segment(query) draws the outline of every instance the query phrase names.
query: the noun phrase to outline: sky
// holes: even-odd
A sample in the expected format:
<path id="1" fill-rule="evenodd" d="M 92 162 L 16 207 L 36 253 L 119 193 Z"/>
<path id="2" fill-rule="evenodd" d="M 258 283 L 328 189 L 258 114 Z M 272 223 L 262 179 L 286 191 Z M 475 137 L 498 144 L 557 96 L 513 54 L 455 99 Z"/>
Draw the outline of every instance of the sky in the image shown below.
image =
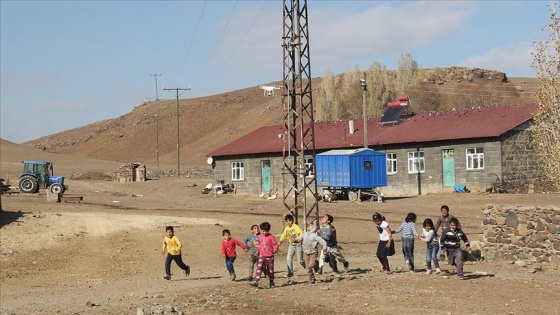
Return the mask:
<path id="1" fill-rule="evenodd" d="M 282 80 L 283 64 L 282 58 L 283 10 L 282 1 L 20 1 L 0 0 L 0 138 L 19 143 L 124 115 L 142 103 L 158 99 L 174 99 L 176 94 L 163 88 L 192 88 L 180 94 L 183 99 L 212 95 Z M 536 73 L 532 66 L 533 42 L 544 40 L 545 34 L 540 30 L 551 21 L 546 1 L 310 1 L 308 3 L 309 43 L 312 77 L 321 77 L 328 71 L 341 74 L 346 67 L 357 65 L 364 71 L 375 61 L 395 70 L 399 55 L 410 53 L 422 68 L 461 66 L 503 71 L 510 77 L 535 77 Z"/>

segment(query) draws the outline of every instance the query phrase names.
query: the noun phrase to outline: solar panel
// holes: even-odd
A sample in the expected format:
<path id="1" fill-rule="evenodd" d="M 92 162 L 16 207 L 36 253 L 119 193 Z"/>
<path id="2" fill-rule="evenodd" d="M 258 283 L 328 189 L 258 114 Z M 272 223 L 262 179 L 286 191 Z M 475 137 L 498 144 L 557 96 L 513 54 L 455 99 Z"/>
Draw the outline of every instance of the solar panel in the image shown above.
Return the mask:
<path id="1" fill-rule="evenodd" d="M 407 107 L 408 106 L 399 106 L 397 107 L 388 107 L 382 117 L 380 122 L 381 124 L 396 123 L 403 113 Z"/>

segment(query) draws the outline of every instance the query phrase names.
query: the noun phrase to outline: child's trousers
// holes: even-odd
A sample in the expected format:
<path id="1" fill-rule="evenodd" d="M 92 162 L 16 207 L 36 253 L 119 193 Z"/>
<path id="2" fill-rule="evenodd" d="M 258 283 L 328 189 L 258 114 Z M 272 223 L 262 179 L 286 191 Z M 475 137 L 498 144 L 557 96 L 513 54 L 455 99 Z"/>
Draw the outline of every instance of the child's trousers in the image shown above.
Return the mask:
<path id="1" fill-rule="evenodd" d="M 187 270 L 189 268 L 188 267 L 182 260 L 181 254 L 177 255 L 172 255 L 168 253 L 166 258 L 165 265 L 165 269 L 166 275 L 170 276 L 171 274 L 171 261 L 175 261 L 178 266 L 183 270 Z"/>
<path id="2" fill-rule="evenodd" d="M 461 248 L 449 248 L 451 249 L 447 249 L 448 261 L 449 264 L 453 266 L 453 265 L 456 266 L 457 274 L 460 277 L 464 276 L 463 275 L 463 261 L 462 252 Z"/>

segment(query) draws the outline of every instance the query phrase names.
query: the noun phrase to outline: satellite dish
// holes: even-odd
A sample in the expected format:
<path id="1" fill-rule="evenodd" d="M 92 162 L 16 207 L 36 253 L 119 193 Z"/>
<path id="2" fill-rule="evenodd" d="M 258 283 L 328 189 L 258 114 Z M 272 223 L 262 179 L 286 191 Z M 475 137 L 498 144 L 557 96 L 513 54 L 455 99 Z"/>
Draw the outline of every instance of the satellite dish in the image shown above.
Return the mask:
<path id="1" fill-rule="evenodd" d="M 207 160 L 207 164 L 211 165 L 213 162 L 213 158 L 211 157 L 210 156 Z"/>

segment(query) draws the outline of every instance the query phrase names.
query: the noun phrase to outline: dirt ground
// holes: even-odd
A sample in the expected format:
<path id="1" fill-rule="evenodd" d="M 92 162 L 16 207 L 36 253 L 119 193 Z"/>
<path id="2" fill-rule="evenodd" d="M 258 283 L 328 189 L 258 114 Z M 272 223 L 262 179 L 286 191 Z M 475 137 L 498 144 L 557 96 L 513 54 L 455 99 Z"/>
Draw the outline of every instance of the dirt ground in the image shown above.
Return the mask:
<path id="1" fill-rule="evenodd" d="M 485 261 L 467 262 L 465 267 L 467 280 L 461 281 L 454 275 L 425 275 L 425 243 L 416 241 L 415 256 L 418 273 L 405 272 L 397 236 L 397 255 L 390 257 L 393 275 L 380 274 L 380 265 L 374 255 L 379 236 L 370 219 L 375 211 L 386 216 L 392 228 L 396 228 L 410 210 L 418 214 L 418 228 L 425 217 L 437 218 L 441 204 L 450 205 L 452 215 L 458 216 L 470 240 L 478 240 L 483 209 L 487 204 L 510 205 L 560 206 L 560 195 L 446 194 L 390 199 L 383 203 L 337 201 L 319 204 L 320 214 L 333 214 L 342 251 L 350 263 L 350 270 L 337 276 L 328 271 L 319 276 L 317 285 L 309 285 L 304 270 L 296 262 L 296 276 L 291 284 L 286 279 L 286 243 L 276 257 L 276 289 L 267 289 L 267 279 L 261 280 L 260 288 L 255 289 L 245 280 L 230 281 L 220 252 L 221 230 L 229 227 L 234 238 L 241 239 L 250 233 L 250 225 L 268 221 L 272 224 L 272 233 L 279 236 L 283 228 L 281 199 L 267 200 L 245 195 L 204 195 L 199 192 L 210 179 L 152 179 L 142 183 L 120 183 L 113 181 L 68 180 L 69 193 L 83 196 L 83 203 L 47 203 L 45 192 L 38 195 L 3 195 L 2 200 L 4 211 L 0 215 L 0 264 L 0 314 L 319 314 L 552 314 L 558 311 L 558 288 L 560 284 L 560 267 L 547 264 L 518 267 L 514 263 Z M 172 265 L 172 281 L 164 280 L 164 258 L 160 253 L 166 225 L 172 225 L 184 244 L 183 259 L 191 268 L 191 275 L 185 278 L 176 265 Z M 241 251 L 235 265 L 238 278 L 247 277 L 249 256 Z M 454 270 L 443 262 L 443 270 Z"/>

